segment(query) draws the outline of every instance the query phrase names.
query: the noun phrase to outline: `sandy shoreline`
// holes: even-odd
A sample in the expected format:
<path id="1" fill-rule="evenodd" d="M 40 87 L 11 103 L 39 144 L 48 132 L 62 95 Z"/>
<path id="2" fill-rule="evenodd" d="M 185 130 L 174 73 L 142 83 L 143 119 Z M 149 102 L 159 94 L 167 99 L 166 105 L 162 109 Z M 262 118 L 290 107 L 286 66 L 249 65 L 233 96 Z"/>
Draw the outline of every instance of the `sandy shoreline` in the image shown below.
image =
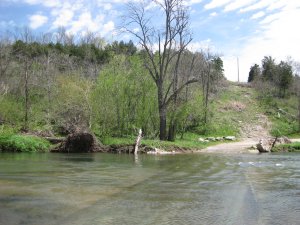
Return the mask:
<path id="1" fill-rule="evenodd" d="M 239 153 L 259 153 L 258 150 L 251 150 L 250 148 L 258 143 L 258 140 L 253 139 L 249 138 L 245 138 L 247 139 L 243 139 L 237 142 L 227 143 L 222 143 L 217 145 L 206 147 L 208 148 L 203 149 L 200 151 L 198 152 L 205 153 L 224 153 L 228 154 Z"/>
<path id="2" fill-rule="evenodd" d="M 250 138 L 246 138 L 237 142 L 227 143 L 223 143 L 205 148 L 198 152 L 205 153 L 220 153 L 227 154 L 246 153 L 259 153 L 259 151 L 254 149 L 251 149 L 251 147 L 256 145 L 259 141 L 260 140 Z M 292 142 L 300 142 L 300 139 L 291 139 Z"/>

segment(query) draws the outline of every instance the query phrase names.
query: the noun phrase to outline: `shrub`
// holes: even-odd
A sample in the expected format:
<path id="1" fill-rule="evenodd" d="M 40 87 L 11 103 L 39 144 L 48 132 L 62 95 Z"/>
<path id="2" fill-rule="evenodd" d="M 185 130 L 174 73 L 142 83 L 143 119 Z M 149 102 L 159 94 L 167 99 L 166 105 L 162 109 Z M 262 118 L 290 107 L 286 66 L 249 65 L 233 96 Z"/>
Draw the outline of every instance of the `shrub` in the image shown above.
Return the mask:
<path id="1" fill-rule="evenodd" d="M 3 134 L 1 135 L 0 136 L 0 151 L 21 152 L 46 152 L 50 148 L 50 144 L 48 141 L 38 137 L 26 135 L 7 134 Z"/>
<path id="2" fill-rule="evenodd" d="M 272 152 L 300 152 L 300 142 L 293 142 L 295 143 L 285 144 L 279 145 L 274 147 L 272 150 Z"/>

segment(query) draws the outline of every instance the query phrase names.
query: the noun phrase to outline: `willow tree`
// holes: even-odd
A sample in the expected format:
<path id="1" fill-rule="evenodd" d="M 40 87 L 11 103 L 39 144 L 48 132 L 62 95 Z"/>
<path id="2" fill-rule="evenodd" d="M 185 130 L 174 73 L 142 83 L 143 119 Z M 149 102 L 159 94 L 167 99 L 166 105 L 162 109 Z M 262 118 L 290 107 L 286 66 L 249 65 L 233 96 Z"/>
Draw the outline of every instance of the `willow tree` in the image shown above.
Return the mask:
<path id="1" fill-rule="evenodd" d="M 183 52 L 187 50 L 187 46 L 192 40 L 189 28 L 189 18 L 187 8 L 182 0 L 152 0 L 136 3 L 132 3 L 128 5 L 128 14 L 125 18 L 125 24 L 124 29 L 136 37 L 143 50 L 144 65 L 155 84 L 157 89 L 157 96 L 159 116 L 159 136 L 161 140 L 167 140 L 167 120 L 168 106 L 174 102 L 182 90 L 188 85 L 198 81 L 198 79 L 191 77 L 178 84 L 178 67 L 180 64 Z M 175 61 L 175 66 L 171 64 Z"/>

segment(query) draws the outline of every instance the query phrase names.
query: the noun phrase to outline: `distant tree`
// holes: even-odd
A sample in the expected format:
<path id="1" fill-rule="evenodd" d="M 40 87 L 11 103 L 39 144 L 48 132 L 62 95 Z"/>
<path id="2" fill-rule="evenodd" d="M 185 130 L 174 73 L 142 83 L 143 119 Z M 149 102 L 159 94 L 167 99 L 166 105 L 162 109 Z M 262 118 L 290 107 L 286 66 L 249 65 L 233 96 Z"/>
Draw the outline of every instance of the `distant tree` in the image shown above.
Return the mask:
<path id="1" fill-rule="evenodd" d="M 131 40 L 127 43 L 123 41 L 117 42 L 119 41 L 115 41 L 111 44 L 107 46 L 107 50 L 108 49 L 116 54 L 122 54 L 131 56 L 135 54 L 137 52 L 137 48 L 133 43 Z"/>
<path id="2" fill-rule="evenodd" d="M 220 57 L 211 55 L 211 53 L 207 52 L 202 60 L 203 65 L 202 66 L 202 75 L 201 73 L 202 81 L 202 88 L 203 96 L 204 102 L 203 100 L 204 114 L 203 121 L 205 126 L 207 125 L 208 121 L 209 105 L 209 101 L 210 95 L 213 89 L 213 87 L 220 79 L 224 78 L 223 73 L 224 72 L 222 59 Z"/>
<path id="3" fill-rule="evenodd" d="M 282 61 L 276 66 L 276 78 L 275 82 L 276 82 L 279 89 L 279 96 L 283 98 L 286 96 L 286 92 L 291 86 L 293 79 L 293 72 L 292 67 L 289 63 Z"/>
<path id="4" fill-rule="evenodd" d="M 7 76 L 7 74 L 9 67 L 9 66 L 12 62 L 12 51 L 11 44 L 10 44 L 8 39 L 4 38 L 1 38 L 0 41 L 0 78 L 3 79 L 6 74 Z"/>
<path id="5" fill-rule="evenodd" d="M 296 95 L 298 99 L 298 131 L 300 134 L 300 76 L 296 74 L 294 78 L 294 84 Z M 300 63 L 299 65 L 299 73 L 300 71 Z"/>
<path id="6" fill-rule="evenodd" d="M 275 59 L 274 59 L 270 56 L 265 56 L 263 60 L 262 61 L 262 78 L 267 81 L 273 81 L 275 76 L 275 72 L 276 68 Z"/>
<path id="7" fill-rule="evenodd" d="M 248 79 L 248 82 L 252 82 L 257 78 L 259 77 L 261 72 L 260 73 L 260 69 L 259 65 L 255 64 L 252 66 L 251 66 Z"/>
<path id="8" fill-rule="evenodd" d="M 25 110 L 24 117 L 24 123 L 23 128 L 24 130 L 28 130 L 28 124 L 30 104 L 30 82 L 31 76 L 34 71 L 34 64 L 38 56 L 42 55 L 44 50 L 43 46 L 40 45 L 36 42 L 29 42 L 34 39 L 32 39 L 32 34 L 28 33 L 24 33 L 25 38 L 25 42 L 21 40 L 16 41 L 13 45 L 13 51 L 15 56 L 19 62 L 22 67 L 21 71 L 20 71 L 24 88 L 24 112 Z"/>

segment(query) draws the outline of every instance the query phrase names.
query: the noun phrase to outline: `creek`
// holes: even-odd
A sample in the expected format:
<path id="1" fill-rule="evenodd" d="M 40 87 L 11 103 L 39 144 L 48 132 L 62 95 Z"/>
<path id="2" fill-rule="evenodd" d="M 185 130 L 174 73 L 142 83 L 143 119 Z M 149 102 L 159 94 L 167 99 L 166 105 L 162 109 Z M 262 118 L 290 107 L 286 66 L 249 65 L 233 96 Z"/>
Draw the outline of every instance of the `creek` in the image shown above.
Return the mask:
<path id="1" fill-rule="evenodd" d="M 149 224 L 158 225 L 240 224 L 246 225 L 267 224 L 273 225 L 286 224 L 295 225 L 300 223 L 300 154 L 267 154 L 263 155 L 245 154 L 233 155 L 223 154 L 147 155 L 140 155 L 136 158 L 132 155 L 96 154 L 24 154 L 0 153 L 0 225 L 56 225 L 140 225 Z"/>

